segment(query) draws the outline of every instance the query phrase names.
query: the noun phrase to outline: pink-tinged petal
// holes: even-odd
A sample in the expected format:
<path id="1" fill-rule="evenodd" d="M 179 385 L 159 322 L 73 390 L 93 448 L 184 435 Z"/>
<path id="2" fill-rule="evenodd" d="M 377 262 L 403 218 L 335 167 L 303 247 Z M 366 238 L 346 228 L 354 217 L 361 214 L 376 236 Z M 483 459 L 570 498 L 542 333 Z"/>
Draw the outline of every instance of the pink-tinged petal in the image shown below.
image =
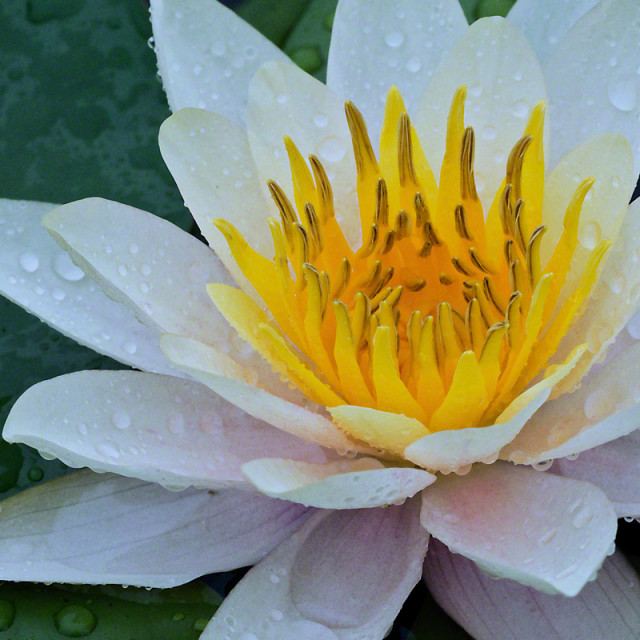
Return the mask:
<path id="1" fill-rule="evenodd" d="M 250 86 L 247 122 L 249 140 L 261 183 L 271 178 L 279 184 L 294 202 L 290 167 L 282 136 L 289 136 L 305 159 L 312 154 L 318 156 L 330 180 L 336 206 L 336 216 L 348 240 L 355 242 L 360 239 L 360 220 L 356 192 L 356 171 L 352 145 L 344 109 L 344 100 L 322 83 L 305 73 L 293 64 L 271 62 L 264 65 L 253 79 Z M 277 215 L 277 209 L 273 206 L 271 215 Z"/>
<path id="2" fill-rule="evenodd" d="M 160 344 L 164 354 L 175 365 L 203 383 L 229 402 L 239 407 L 249 414 L 299 438 L 346 453 L 350 452 L 375 453 L 371 448 L 358 444 L 349 438 L 322 413 L 320 407 L 294 394 L 273 393 L 266 387 L 262 388 L 261 379 L 242 378 L 242 371 L 227 371 L 221 365 L 220 354 L 203 344 L 187 338 L 166 334 L 160 337 Z"/>
<path id="3" fill-rule="evenodd" d="M 419 500 L 412 500 L 403 505 L 385 508 L 327 512 L 319 512 L 246 575 L 226 599 L 202 635 L 202 640 L 241 640 L 257 637 L 264 640 L 380 640 L 385 637 L 404 601 L 419 578 L 429 536 L 419 524 Z"/>
<path id="4" fill-rule="evenodd" d="M 543 404 L 549 395 L 549 390 L 543 388 L 524 406 L 511 416 L 512 411 L 508 407 L 503 414 L 506 420 L 487 427 L 467 428 L 437 432 L 421 438 L 405 449 L 404 455 L 409 460 L 423 467 L 447 473 L 461 469 L 475 462 L 493 463 L 497 459 L 499 451 L 516 436 L 531 417 Z"/>
<path id="5" fill-rule="evenodd" d="M 250 294 L 255 292 L 243 275 L 232 256 L 227 242 L 213 224 L 213 220 L 222 216 L 234 224 L 254 249 L 266 256 L 273 255 L 273 245 L 267 222 L 271 204 L 267 199 L 267 185 L 259 182 L 245 130 L 222 116 L 201 109 L 183 109 L 164 122 L 160 130 L 159 142 L 162 155 L 180 189 L 186 205 L 194 217 L 202 233 L 237 282 Z"/>
<path id="6" fill-rule="evenodd" d="M 630 141 L 634 157 L 634 177 L 640 171 L 640 129 L 637 124 L 640 113 L 640 75 L 636 74 L 640 55 L 640 4 L 635 0 L 602 1 L 579 20 L 552 53 L 545 67 L 545 75 L 550 97 L 550 115 L 553 139 L 551 166 L 569 150 L 595 134 L 612 131 L 621 133 Z"/>
<path id="7" fill-rule="evenodd" d="M 600 0 L 573 0 L 562 2 L 555 0 L 518 0 L 508 14 L 508 20 L 516 25 L 524 32 L 542 64 L 546 62 L 553 50 L 577 21 Z"/>
<path id="8" fill-rule="evenodd" d="M 443 544 L 432 539 L 424 566 L 424 578 L 430 591 L 442 608 L 477 640 L 538 640 L 543 637 L 552 640 L 574 640 L 578 638 L 590 638 L 602 640 L 634 640 L 640 637 L 640 582 L 636 573 L 620 552 L 606 559 L 595 580 L 586 584 L 580 593 L 573 598 L 544 594 L 510 580 L 497 580 L 489 578 L 469 559 L 449 552 Z"/>
<path id="9" fill-rule="evenodd" d="M 531 109 L 547 97 L 542 71 L 535 55 L 523 34 L 506 20 L 495 17 L 476 21 L 451 48 L 434 74 L 420 102 L 413 121 L 431 166 L 437 171 L 444 157 L 447 117 L 454 94 L 459 87 L 465 85 L 467 89 L 465 124 L 474 128 L 476 144 L 475 151 L 475 176 L 479 195 L 486 212 L 504 178 L 507 159 L 513 146 L 522 135 Z"/>
<path id="10" fill-rule="evenodd" d="M 373 134 L 381 129 L 385 98 L 388 91 L 394 85 L 400 89 L 409 108 L 413 108 L 443 56 L 467 28 L 467 21 L 457 0 L 448 0 L 436 3 L 426 3 L 422 0 L 413 0 L 397 3 L 380 0 L 361 2 L 357 0 L 340 0 L 334 19 L 327 71 L 327 84 L 342 97 L 353 101 L 362 112 Z"/>
<path id="11" fill-rule="evenodd" d="M 3 580 L 22 581 L 125 584 L 153 587 L 169 587 L 186 582 L 206 573 L 229 570 L 256 562 L 305 522 L 313 512 L 294 504 L 233 490 L 214 493 L 190 489 L 180 492 L 170 492 L 157 485 L 109 474 L 101 475 L 81 471 L 22 492 L 2 502 L 0 517 L 0 576 Z"/>
<path id="12" fill-rule="evenodd" d="M 186 107 L 206 108 L 221 114 L 241 125 L 245 119 L 249 81 L 261 64 L 268 60 L 288 60 L 287 56 L 259 32 L 238 17 L 230 10 L 214 0 L 152 0 L 151 5 L 151 14 L 158 65 L 170 107 L 174 111 Z"/>
<path id="13" fill-rule="evenodd" d="M 578 458 L 562 458 L 555 461 L 552 468 L 553 472 L 565 476 L 594 483 L 604 491 L 614 506 L 618 517 L 640 517 L 640 432 L 636 429 L 633 433 L 581 453 Z"/>
<path id="14" fill-rule="evenodd" d="M 363 458 L 351 460 L 341 460 L 322 464 L 280 459 L 263 458 L 250 461 L 243 466 L 244 473 L 259 491 L 269 496 L 301 503 L 305 505 L 329 509 L 353 509 L 377 507 L 401 502 L 436 481 L 436 476 L 422 470 L 410 468 L 386 467 L 375 458 Z"/>
<path id="15" fill-rule="evenodd" d="M 577 594 L 594 572 L 600 567 L 615 537 L 617 523 L 615 513 L 605 494 L 594 485 L 505 463 L 498 462 L 491 465 L 477 465 L 464 477 L 452 475 L 441 478 L 423 493 L 422 523 L 429 532 L 448 546 L 450 550 L 468 557 L 493 576 L 512 579 L 547 593 Z"/>
<path id="16" fill-rule="evenodd" d="M 15 404 L 6 422 L 4 436 L 9 441 L 26 443 L 75 467 L 87 466 L 98 472 L 108 471 L 157 483 L 174 488 L 193 486 L 215 489 L 248 485 L 240 467 L 248 461 L 270 455 L 321 464 L 336 457 L 334 452 L 306 442 L 253 418 L 222 399 L 200 383 L 166 376 L 125 371 L 86 371 L 66 375 L 34 385 Z"/>
<path id="17" fill-rule="evenodd" d="M 640 271 L 636 252 L 640 244 L 640 200 L 636 200 L 628 208 L 615 244 L 611 248 L 602 275 L 598 278 L 583 314 L 571 328 L 569 335 L 563 338 L 553 362 L 561 361 L 570 351 L 574 344 L 588 343 L 588 351 L 575 368 L 554 390 L 554 397 L 574 389 L 595 363 L 602 361 L 616 339 L 615 351 L 618 351 L 622 341 L 620 332 L 630 321 L 640 302 Z"/>
<path id="18" fill-rule="evenodd" d="M 499 453 L 501 458 L 522 464 L 528 464 L 578 453 L 628 434 L 638 428 L 640 413 L 638 380 L 640 376 L 640 343 L 635 342 L 619 352 L 615 344 L 612 348 L 615 352 L 607 362 L 594 368 L 575 392 L 565 394 L 554 400 L 547 402 L 532 418 L 514 440 Z"/>
<path id="19" fill-rule="evenodd" d="M 157 332 L 139 323 L 131 311 L 107 297 L 102 291 L 85 273 L 72 263 L 69 257 L 48 234 L 41 223 L 42 216 L 59 205 L 36 202 L 0 200 L 0 229 L 0 291 L 5 297 L 18 304 L 57 330 L 80 343 L 130 366 L 160 373 L 181 374 L 166 361 L 159 348 Z"/>
<path id="20" fill-rule="evenodd" d="M 207 283 L 214 281 L 230 281 L 228 274 L 208 247 L 174 225 L 149 213 L 128 206 L 98 198 L 91 198 L 64 205 L 46 215 L 42 222 L 54 238 L 89 275 L 115 300 L 130 307 L 141 321 L 161 332 L 169 332 L 196 337 L 214 344 L 229 344 L 232 332 L 224 319 L 210 302 L 205 289 Z"/>

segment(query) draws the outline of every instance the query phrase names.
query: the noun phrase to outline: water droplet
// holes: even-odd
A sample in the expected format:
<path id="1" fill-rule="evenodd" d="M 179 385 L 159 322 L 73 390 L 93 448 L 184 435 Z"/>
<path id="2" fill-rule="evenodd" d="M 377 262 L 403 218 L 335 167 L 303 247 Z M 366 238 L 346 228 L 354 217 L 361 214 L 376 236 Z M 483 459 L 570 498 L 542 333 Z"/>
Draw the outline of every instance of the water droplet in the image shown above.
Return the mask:
<path id="1" fill-rule="evenodd" d="M 98 445 L 96 448 L 97 453 L 102 456 L 110 458 L 115 458 L 119 457 L 119 452 L 117 448 L 111 443 L 106 442 Z"/>
<path id="2" fill-rule="evenodd" d="M 131 243 L 129 246 L 129 250 L 132 255 L 133 255 L 137 254 L 139 250 L 139 246 L 135 243 Z"/>
<path id="3" fill-rule="evenodd" d="M 0 631 L 5 631 L 9 629 L 13 624 L 15 617 L 15 606 L 10 602 L 4 599 L 0 599 Z"/>
<path id="4" fill-rule="evenodd" d="M 185 617 L 186 616 L 182 613 L 177 613 L 172 616 L 172 619 L 177 622 L 180 621 L 182 621 Z"/>
<path id="5" fill-rule="evenodd" d="M 527 116 L 529 109 L 525 100 L 521 99 L 514 103 L 512 112 L 514 116 L 519 118 L 523 118 Z"/>
<path id="6" fill-rule="evenodd" d="M 173 413 L 167 420 L 167 427 L 170 432 L 177 435 L 183 433 L 185 428 L 185 420 L 182 414 L 178 413 Z"/>
<path id="7" fill-rule="evenodd" d="M 131 341 L 127 341 L 123 343 L 122 347 L 124 351 L 130 355 L 132 355 L 136 353 L 137 349 L 137 345 L 135 342 Z"/>
<path id="8" fill-rule="evenodd" d="M 277 574 L 273 573 L 271 573 L 269 577 L 271 583 L 273 584 L 277 584 L 280 582 L 280 578 Z"/>
<path id="9" fill-rule="evenodd" d="M 84 423 L 80 423 L 78 426 L 78 430 L 80 434 L 86 436 L 88 433 L 88 429 L 86 424 Z"/>
<path id="10" fill-rule="evenodd" d="M 601 238 L 601 229 L 598 223 L 594 222 L 590 222 L 583 226 L 580 226 L 578 234 L 578 240 L 583 247 L 587 249 L 593 249 L 597 245 Z"/>
<path id="11" fill-rule="evenodd" d="M 543 546 L 549 543 L 555 536 L 557 532 L 557 529 L 549 529 L 543 534 L 539 537 L 537 541 L 538 545 Z"/>
<path id="12" fill-rule="evenodd" d="M 637 104 L 637 94 L 636 83 L 632 81 L 617 81 L 609 84 L 607 91 L 608 98 L 613 106 L 618 109 L 625 112 L 633 110 Z"/>
<path id="13" fill-rule="evenodd" d="M 53 269 L 62 279 L 69 281 L 76 281 L 80 280 L 85 276 L 84 272 L 73 263 L 67 253 L 62 252 L 56 255 L 53 261 Z"/>
<path id="14" fill-rule="evenodd" d="M 209 621 L 205 618 L 198 618 L 193 624 L 192 629 L 193 627 L 193 630 L 201 632 L 205 629 Z"/>
<path id="15" fill-rule="evenodd" d="M 573 516 L 572 523 L 576 529 L 581 528 L 591 521 L 593 514 L 591 508 L 586 505 L 582 505 L 574 512 Z"/>
<path id="16" fill-rule="evenodd" d="M 29 469 L 27 474 L 28 478 L 31 482 L 37 482 L 41 481 L 44 476 L 44 472 L 42 468 L 38 466 L 34 466 Z"/>
<path id="17" fill-rule="evenodd" d="M 531 464 L 532 468 L 537 471 L 542 471 L 540 472 L 546 471 L 551 467 L 553 463 L 553 459 L 549 460 L 541 461 Z"/>
<path id="18" fill-rule="evenodd" d="M 126 411 L 119 409 L 114 412 L 111 417 L 111 421 L 114 427 L 118 429 L 123 430 L 129 427 L 131 422 L 130 416 Z"/>
<path id="19" fill-rule="evenodd" d="M 483 138 L 487 140 L 494 140 L 497 134 L 497 130 L 494 126 L 490 125 L 486 125 L 482 130 L 481 133 Z"/>
<path id="20" fill-rule="evenodd" d="M 392 31 L 388 33 L 384 37 L 385 42 L 388 46 L 392 48 L 396 48 L 402 45 L 405 39 L 405 37 L 403 33 L 399 31 Z"/>
<path id="21" fill-rule="evenodd" d="M 288 95 L 284 94 L 279 94 L 276 98 L 276 102 L 279 104 L 284 104 L 289 100 Z"/>
<path id="22" fill-rule="evenodd" d="M 54 617 L 54 621 L 57 631 L 62 635 L 73 638 L 84 637 L 92 633 L 96 626 L 97 621 L 95 615 L 88 609 L 82 606 L 76 605 L 68 605 L 56 613 Z"/>
<path id="23" fill-rule="evenodd" d="M 346 152 L 343 142 L 338 137 L 330 136 L 323 139 L 318 146 L 318 152 L 327 162 L 338 162 L 343 158 Z"/>
<path id="24" fill-rule="evenodd" d="M 31 252 L 25 252 L 20 255 L 19 260 L 20 265 L 26 272 L 31 273 L 35 272 L 39 267 L 39 259 L 35 253 Z"/>
<path id="25" fill-rule="evenodd" d="M 128 271 L 127 270 L 126 266 L 124 264 L 120 264 L 119 266 L 118 264 L 117 270 L 118 274 L 123 277 L 127 276 Z"/>
<path id="26" fill-rule="evenodd" d="M 270 613 L 271 618 L 276 621 L 279 621 L 283 619 L 283 612 L 277 609 L 273 609 Z"/>
<path id="27" fill-rule="evenodd" d="M 152 270 L 150 265 L 146 264 L 142 264 L 140 268 L 140 271 L 143 276 L 148 276 L 150 275 Z"/>
<path id="28" fill-rule="evenodd" d="M 66 298 L 66 293 L 61 289 L 56 287 L 51 291 L 51 295 L 54 300 L 58 301 L 62 301 Z"/>
<path id="29" fill-rule="evenodd" d="M 148 38 L 147 43 L 148 47 L 153 50 L 155 50 L 155 41 L 153 37 L 154 36 L 152 36 Z"/>
<path id="30" fill-rule="evenodd" d="M 450 512 L 443 515 L 442 519 L 446 522 L 450 524 L 456 524 L 458 523 L 460 519 L 458 514 L 451 512 Z"/>
<path id="31" fill-rule="evenodd" d="M 481 95 L 483 91 L 483 89 L 481 85 L 473 85 L 469 87 L 468 92 L 471 96 L 477 97 Z"/>
<path id="32" fill-rule="evenodd" d="M 226 51 L 226 47 L 225 43 L 221 41 L 217 41 L 214 45 L 212 45 L 210 49 L 211 53 L 215 56 L 220 56 L 224 55 Z"/>
<path id="33" fill-rule="evenodd" d="M 314 117 L 313 121 L 316 126 L 322 128 L 328 125 L 328 118 L 325 114 L 321 113 L 317 113 Z"/>
<path id="34" fill-rule="evenodd" d="M 141 292 L 145 294 L 149 292 L 150 290 L 150 286 L 148 282 L 144 281 L 143 281 L 139 283 L 139 288 Z"/>
<path id="35" fill-rule="evenodd" d="M 421 59 L 415 56 L 409 59 L 406 64 L 406 68 L 409 72 L 413 73 L 417 73 L 421 69 L 422 65 Z"/>

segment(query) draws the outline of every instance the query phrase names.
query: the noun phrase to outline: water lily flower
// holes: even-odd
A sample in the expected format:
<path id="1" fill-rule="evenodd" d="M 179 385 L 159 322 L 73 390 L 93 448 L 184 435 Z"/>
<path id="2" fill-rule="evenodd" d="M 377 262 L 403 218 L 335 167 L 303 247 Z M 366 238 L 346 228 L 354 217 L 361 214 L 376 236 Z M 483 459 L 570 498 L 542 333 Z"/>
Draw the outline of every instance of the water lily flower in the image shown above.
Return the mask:
<path id="1" fill-rule="evenodd" d="M 47 212 L 51 205 L 3 202 L 2 292 L 69 336 L 141 371 L 80 371 L 38 384 L 22 396 L 9 415 L 4 435 L 85 470 L 6 500 L 0 515 L 0 578 L 168 586 L 211 572 L 257 563 L 233 590 L 202 634 L 202 638 L 343 640 L 383 638 L 422 571 L 437 601 L 476 638 L 590 637 L 635 639 L 640 633 L 640 584 L 620 554 L 612 552 L 617 517 L 639 517 L 638 303 L 640 296 L 638 204 L 628 204 L 640 166 L 639 90 L 640 6 L 633 0 L 519 1 L 507 18 L 483 19 L 468 27 L 458 2 L 340 0 L 335 18 L 325 86 L 298 69 L 278 49 L 222 6 L 203 0 L 154 0 L 152 18 L 160 71 L 173 112 L 160 131 L 160 150 L 210 247 L 151 214 L 101 199 L 82 200 Z M 45 213 L 44 225 L 56 244 L 34 222 Z"/>

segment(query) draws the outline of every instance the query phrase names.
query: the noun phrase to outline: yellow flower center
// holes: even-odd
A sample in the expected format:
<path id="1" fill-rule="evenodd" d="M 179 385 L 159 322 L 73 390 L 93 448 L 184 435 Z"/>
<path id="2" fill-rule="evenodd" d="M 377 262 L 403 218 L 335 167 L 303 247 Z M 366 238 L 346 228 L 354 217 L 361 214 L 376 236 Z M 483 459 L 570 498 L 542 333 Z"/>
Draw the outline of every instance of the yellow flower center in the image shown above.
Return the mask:
<path id="1" fill-rule="evenodd" d="M 557 305 L 576 246 L 580 211 L 593 179 L 584 180 L 574 194 L 564 217 L 564 230 L 546 266 L 541 265 L 540 249 L 545 229 L 541 223 L 544 180 L 543 134 L 544 102 L 533 108 L 522 138 L 515 143 L 507 161 L 505 178 L 485 218 L 474 180 L 474 130 L 464 126 L 465 87 L 460 88 L 453 98 L 439 183 L 435 179 L 397 89 L 389 90 L 380 142 L 380 159 L 376 159 L 362 115 L 350 101 L 345 106 L 357 170 L 357 188 L 363 243 L 356 251 L 349 245 L 336 219 L 331 186 L 321 162 L 311 155 L 308 165 L 290 138 L 284 138 L 293 177 L 294 205 L 275 182 L 268 184 L 281 218 L 268 220 L 276 254 L 272 261 L 254 251 L 229 221 L 214 221 L 226 237 L 235 260 L 268 308 L 272 321 L 244 292 L 222 285 L 211 285 L 208 290 L 221 312 L 281 375 L 319 403 L 330 407 L 348 403 L 417 418 L 431 431 L 488 425 L 549 362 L 595 281 L 597 268 L 609 245 L 606 241 L 595 247 L 578 287 Z"/>

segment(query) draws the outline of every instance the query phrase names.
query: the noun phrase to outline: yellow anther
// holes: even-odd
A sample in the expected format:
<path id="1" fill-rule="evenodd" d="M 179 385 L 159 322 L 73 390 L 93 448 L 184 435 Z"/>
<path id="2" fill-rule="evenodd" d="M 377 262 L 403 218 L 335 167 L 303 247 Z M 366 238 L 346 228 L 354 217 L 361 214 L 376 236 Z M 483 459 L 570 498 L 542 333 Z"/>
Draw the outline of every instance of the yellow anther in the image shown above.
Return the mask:
<path id="1" fill-rule="evenodd" d="M 398 123 L 398 157 L 399 179 L 400 185 L 404 186 L 407 182 L 416 183 L 416 177 L 413 160 L 413 152 L 410 121 L 407 113 L 403 113 L 400 117 Z"/>
<path id="2" fill-rule="evenodd" d="M 323 225 L 330 218 L 334 217 L 334 205 L 332 187 L 323 166 L 316 156 L 310 155 L 309 159 L 313 174 L 317 193 L 318 193 L 318 212 L 321 218 Z"/>
<path id="3" fill-rule="evenodd" d="M 388 225 L 389 213 L 388 196 L 386 184 L 384 179 L 380 178 L 377 183 L 376 188 L 376 202 L 374 218 L 374 223 L 384 226 Z"/>

